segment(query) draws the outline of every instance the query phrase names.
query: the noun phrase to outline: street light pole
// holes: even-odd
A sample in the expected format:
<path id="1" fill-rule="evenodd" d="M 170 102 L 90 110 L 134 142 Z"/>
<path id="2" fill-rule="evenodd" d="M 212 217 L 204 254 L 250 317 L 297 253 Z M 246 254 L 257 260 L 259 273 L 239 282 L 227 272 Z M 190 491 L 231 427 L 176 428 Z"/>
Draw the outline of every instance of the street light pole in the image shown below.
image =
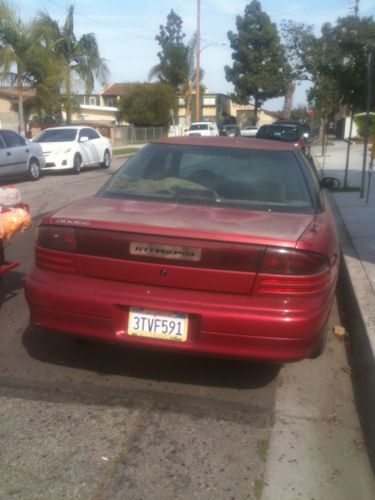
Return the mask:
<path id="1" fill-rule="evenodd" d="M 195 112 L 196 117 L 196 121 L 200 121 L 200 0 L 197 0 L 197 29 L 196 52 L 196 114 Z"/>

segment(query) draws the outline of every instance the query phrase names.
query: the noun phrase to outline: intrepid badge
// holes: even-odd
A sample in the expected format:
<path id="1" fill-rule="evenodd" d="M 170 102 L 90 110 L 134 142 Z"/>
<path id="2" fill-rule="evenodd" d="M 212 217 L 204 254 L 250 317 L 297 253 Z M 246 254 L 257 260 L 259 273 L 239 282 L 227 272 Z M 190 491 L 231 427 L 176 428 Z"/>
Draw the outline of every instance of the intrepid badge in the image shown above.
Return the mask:
<path id="1" fill-rule="evenodd" d="M 198 248 L 170 246 L 164 245 L 158 245 L 145 243 L 131 242 L 130 247 L 130 254 L 135 255 L 156 258 L 161 258 L 177 260 L 198 261 L 201 259 L 201 249 Z"/>

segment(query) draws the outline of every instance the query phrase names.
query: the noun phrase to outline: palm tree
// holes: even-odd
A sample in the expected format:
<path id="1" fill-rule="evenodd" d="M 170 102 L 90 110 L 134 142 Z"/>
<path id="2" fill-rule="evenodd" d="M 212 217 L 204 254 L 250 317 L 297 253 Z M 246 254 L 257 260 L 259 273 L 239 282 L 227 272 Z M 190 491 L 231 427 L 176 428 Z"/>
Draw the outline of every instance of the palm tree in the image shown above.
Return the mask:
<path id="1" fill-rule="evenodd" d="M 186 115 L 186 125 L 189 126 L 191 122 L 192 112 L 192 98 L 195 91 L 196 81 L 196 50 L 197 36 L 195 32 L 186 47 L 186 54 L 185 67 L 183 72 L 185 76 L 184 81 L 178 90 L 181 98 L 185 101 Z M 156 78 L 160 81 L 163 81 L 164 74 L 162 64 L 154 65 L 149 72 L 149 80 Z M 202 80 L 204 72 L 200 68 L 200 76 Z"/>
<path id="2" fill-rule="evenodd" d="M 34 49 L 30 39 L 31 32 L 31 28 L 29 24 L 22 22 L 19 16 L 19 12 L 7 0 L 0 0 L 0 79 L 3 81 L 11 82 L 12 86 L 16 82 L 18 93 L 18 109 L 19 129 L 20 133 L 24 133 L 25 129 L 24 123 L 23 92 L 24 84 L 28 77 L 28 62 L 30 59 L 30 54 Z"/>
<path id="3" fill-rule="evenodd" d="M 187 46 L 188 50 L 187 63 L 187 78 L 180 91 L 181 95 L 185 102 L 186 112 L 186 123 L 189 127 L 191 123 L 192 111 L 192 101 L 193 95 L 196 89 L 196 78 L 197 74 L 196 69 L 196 53 L 197 35 L 198 34 L 194 33 Z M 204 71 L 200 67 L 200 80 L 202 80 L 204 75 Z M 203 90 L 203 87 L 200 89 Z"/>
<path id="4" fill-rule="evenodd" d="M 38 30 L 44 45 L 50 49 L 55 55 L 62 65 L 64 73 L 66 121 L 70 124 L 73 110 L 72 87 L 72 83 L 74 75 L 78 77 L 84 84 L 86 93 L 92 92 L 96 78 L 103 84 L 104 84 L 109 76 L 109 71 L 104 59 L 100 57 L 99 50 L 95 35 L 92 33 L 82 35 L 80 39 L 77 40 L 74 30 L 74 6 L 70 5 L 64 25 L 61 26 L 46 13 L 40 13 L 34 23 L 35 29 Z"/>

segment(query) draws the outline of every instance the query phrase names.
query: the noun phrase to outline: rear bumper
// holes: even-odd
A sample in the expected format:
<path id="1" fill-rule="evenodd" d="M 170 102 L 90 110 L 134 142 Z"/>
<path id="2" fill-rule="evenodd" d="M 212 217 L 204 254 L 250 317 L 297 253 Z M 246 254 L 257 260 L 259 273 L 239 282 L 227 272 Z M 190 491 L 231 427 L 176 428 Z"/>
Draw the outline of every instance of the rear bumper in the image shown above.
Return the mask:
<path id="1" fill-rule="evenodd" d="M 280 298 L 264 298 L 202 292 L 197 292 L 94 279 L 45 271 L 34 268 L 27 280 L 25 290 L 33 323 L 47 329 L 100 340 L 150 348 L 157 350 L 163 349 L 196 354 L 247 359 L 255 359 L 279 362 L 299 360 L 309 356 L 319 344 L 320 336 L 329 314 L 333 295 L 319 298 L 306 298 L 288 301 Z M 136 337 L 127 335 L 128 311 L 130 306 L 187 313 L 189 319 L 188 338 L 186 342 L 179 342 Z"/>

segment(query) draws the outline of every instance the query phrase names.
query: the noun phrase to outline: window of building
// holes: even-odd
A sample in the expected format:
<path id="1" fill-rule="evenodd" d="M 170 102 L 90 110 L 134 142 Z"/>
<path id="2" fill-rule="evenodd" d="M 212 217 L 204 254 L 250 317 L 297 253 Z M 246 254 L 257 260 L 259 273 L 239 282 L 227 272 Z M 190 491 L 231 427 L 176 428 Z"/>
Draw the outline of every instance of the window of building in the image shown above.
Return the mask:
<path id="1" fill-rule="evenodd" d="M 214 106 L 216 105 L 216 101 L 215 97 L 204 97 L 203 100 L 203 105 L 206 106 Z"/>
<path id="2" fill-rule="evenodd" d="M 113 107 L 117 107 L 117 101 L 116 96 L 105 96 L 104 98 L 104 102 L 105 106 Z"/>

